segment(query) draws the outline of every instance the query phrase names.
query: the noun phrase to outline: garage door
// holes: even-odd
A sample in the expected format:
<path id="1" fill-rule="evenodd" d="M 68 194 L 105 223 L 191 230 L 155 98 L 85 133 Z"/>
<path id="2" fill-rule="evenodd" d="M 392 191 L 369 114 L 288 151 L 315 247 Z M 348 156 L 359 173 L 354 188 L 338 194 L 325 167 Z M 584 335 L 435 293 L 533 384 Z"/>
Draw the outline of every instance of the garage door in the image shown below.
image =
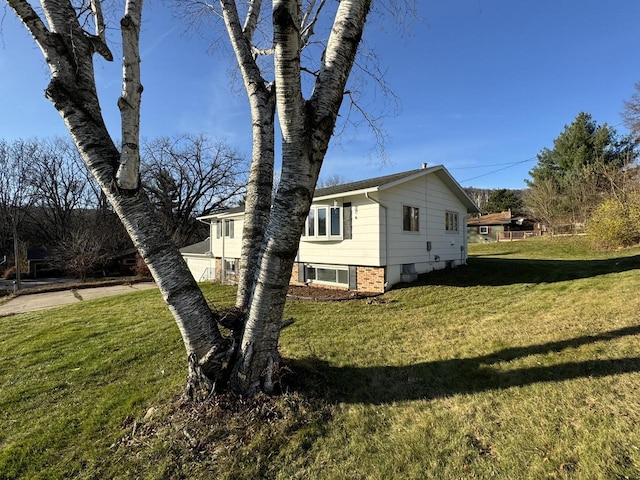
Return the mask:
<path id="1" fill-rule="evenodd" d="M 188 266 L 195 280 L 199 282 L 209 280 L 215 279 L 215 264 L 213 259 L 201 258 L 185 257 Z"/>

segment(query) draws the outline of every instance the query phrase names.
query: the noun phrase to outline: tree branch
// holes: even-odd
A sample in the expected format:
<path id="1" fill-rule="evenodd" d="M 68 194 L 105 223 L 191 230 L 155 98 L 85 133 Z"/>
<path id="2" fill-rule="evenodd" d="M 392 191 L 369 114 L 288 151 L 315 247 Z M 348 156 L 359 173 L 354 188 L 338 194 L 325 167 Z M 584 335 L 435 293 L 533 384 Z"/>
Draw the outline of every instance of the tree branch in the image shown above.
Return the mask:
<path id="1" fill-rule="evenodd" d="M 121 112 L 122 124 L 122 148 L 119 167 L 116 177 L 118 187 L 127 190 L 136 190 L 139 186 L 140 155 L 139 140 L 140 110 L 142 88 L 140 77 L 139 39 L 142 9 L 142 0 L 126 0 L 125 14 L 121 22 L 123 45 L 123 80 L 122 95 L 118 101 L 118 106 Z"/>
<path id="2" fill-rule="evenodd" d="M 327 0 L 321 0 L 321 2 L 317 9 L 312 20 L 308 21 L 315 6 L 315 0 L 313 0 L 309 6 L 303 18 L 301 26 L 302 30 L 301 37 L 301 41 L 303 48 L 308 44 L 309 40 L 314 33 L 314 28 L 318 20 L 320 14 Z"/>
<path id="3" fill-rule="evenodd" d="M 316 108 L 316 121 L 330 119 L 331 129 L 335 123 L 335 119 L 340 106 L 348 77 L 352 69 L 357 49 L 361 39 L 367 15 L 369 12 L 372 0 L 342 0 L 339 5 L 316 84 L 310 101 Z"/>
<path id="4" fill-rule="evenodd" d="M 243 28 L 242 29 L 244 35 L 248 42 L 252 43 L 254 34 L 257 27 L 261 9 L 262 0 L 252 0 L 249 5 L 249 7 Z"/>
<path id="5" fill-rule="evenodd" d="M 49 37 L 50 33 L 43 21 L 27 1 L 23 0 L 7 0 L 8 4 L 20 20 L 30 33 L 46 57 L 49 46 Z"/>
<path id="6" fill-rule="evenodd" d="M 96 52 L 103 56 L 108 61 L 113 61 L 113 56 L 107 45 L 106 36 L 106 28 L 102 11 L 101 0 L 90 0 L 90 5 L 94 20 L 96 35 L 90 37 Z"/>

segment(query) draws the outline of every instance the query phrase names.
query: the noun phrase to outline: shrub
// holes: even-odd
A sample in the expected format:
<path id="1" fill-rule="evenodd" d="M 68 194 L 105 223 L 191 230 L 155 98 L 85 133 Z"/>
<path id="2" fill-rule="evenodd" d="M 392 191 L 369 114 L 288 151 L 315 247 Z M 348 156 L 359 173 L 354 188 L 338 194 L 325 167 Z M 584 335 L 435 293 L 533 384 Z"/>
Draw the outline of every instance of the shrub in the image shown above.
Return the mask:
<path id="1" fill-rule="evenodd" d="M 612 249 L 625 247 L 638 243 L 640 239 L 640 190 L 628 195 L 624 202 L 616 198 L 609 199 L 600 204 L 592 214 L 587 224 L 586 232 L 589 240 L 595 248 L 604 249 Z"/>

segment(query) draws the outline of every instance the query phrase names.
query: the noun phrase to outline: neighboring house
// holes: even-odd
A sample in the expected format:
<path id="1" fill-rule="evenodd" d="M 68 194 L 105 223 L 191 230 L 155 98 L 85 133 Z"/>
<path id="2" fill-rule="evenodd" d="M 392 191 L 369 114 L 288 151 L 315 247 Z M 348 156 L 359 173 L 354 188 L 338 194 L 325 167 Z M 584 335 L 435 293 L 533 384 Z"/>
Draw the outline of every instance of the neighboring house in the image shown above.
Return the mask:
<path id="1" fill-rule="evenodd" d="M 535 222 L 522 216 L 513 216 L 510 210 L 499 213 L 495 213 L 483 215 L 476 218 L 471 218 L 467 219 L 467 233 L 469 243 L 477 243 L 503 241 L 519 240 L 540 234 L 540 230 L 534 230 Z"/>
<path id="2" fill-rule="evenodd" d="M 215 280 L 215 260 L 212 253 L 210 238 L 209 237 L 202 241 L 182 248 L 181 247 L 180 251 L 196 281 Z"/>
<path id="3" fill-rule="evenodd" d="M 316 190 L 299 248 L 291 279 L 291 284 L 309 284 L 367 292 L 383 292 L 394 284 L 415 280 L 418 274 L 465 264 L 467 257 L 466 222 L 468 214 L 479 213 L 478 208 L 443 166 L 428 167 L 420 169 Z M 211 224 L 211 239 L 196 250 L 194 245 L 181 250 L 196 280 L 203 280 L 203 263 L 193 263 L 199 259 L 206 258 L 213 272 L 210 277 L 223 281 L 236 281 L 240 257 L 243 222 L 243 207 L 198 218 Z"/>

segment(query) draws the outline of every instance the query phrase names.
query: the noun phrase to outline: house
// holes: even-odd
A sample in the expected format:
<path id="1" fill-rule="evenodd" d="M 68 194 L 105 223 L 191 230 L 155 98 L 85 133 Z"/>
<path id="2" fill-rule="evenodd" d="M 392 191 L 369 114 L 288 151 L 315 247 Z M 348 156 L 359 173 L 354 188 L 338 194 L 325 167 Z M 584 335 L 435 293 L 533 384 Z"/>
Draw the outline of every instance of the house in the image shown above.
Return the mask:
<path id="1" fill-rule="evenodd" d="M 467 258 L 466 215 L 480 212 L 477 207 L 447 170 L 442 166 L 428 167 L 424 163 L 423 168 L 316 190 L 300 243 L 291 279 L 291 284 L 309 284 L 367 292 L 382 292 L 400 282 L 416 280 L 418 274 L 465 264 Z M 239 207 L 198 218 L 211 224 L 211 239 L 181 250 L 196 280 L 211 278 L 223 281 L 235 281 L 240 257 L 243 220 L 243 208 Z"/>
<path id="2" fill-rule="evenodd" d="M 510 210 L 502 212 L 483 215 L 476 218 L 469 218 L 467 221 L 467 234 L 469 243 L 478 243 L 504 241 L 519 240 L 540 234 L 540 228 L 536 229 L 534 221 L 522 216 L 513 216 Z"/>
<path id="3" fill-rule="evenodd" d="M 181 248 L 180 251 L 196 281 L 203 281 L 215 279 L 215 259 L 212 253 L 212 247 L 210 237 L 200 242 Z"/>

